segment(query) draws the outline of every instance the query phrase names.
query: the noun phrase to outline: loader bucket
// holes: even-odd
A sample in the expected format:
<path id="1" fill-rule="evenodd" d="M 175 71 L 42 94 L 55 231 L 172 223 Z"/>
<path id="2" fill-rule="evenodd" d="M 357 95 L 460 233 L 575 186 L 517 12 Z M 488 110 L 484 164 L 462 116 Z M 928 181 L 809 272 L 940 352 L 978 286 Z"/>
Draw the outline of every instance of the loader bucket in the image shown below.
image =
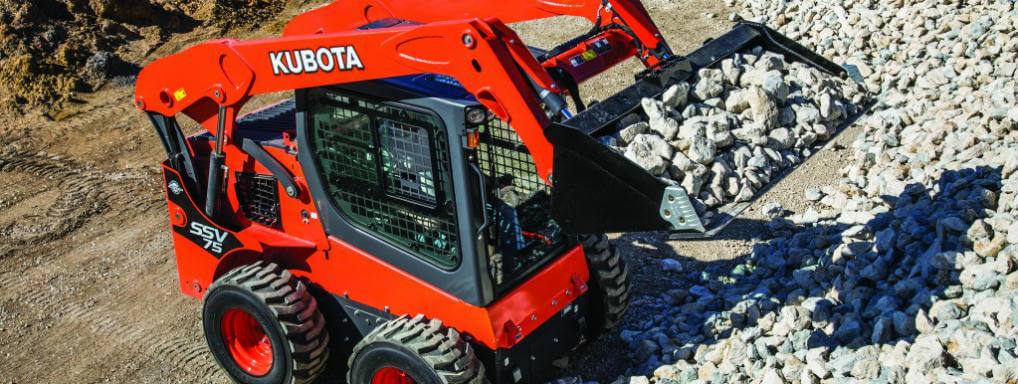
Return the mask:
<path id="1" fill-rule="evenodd" d="M 712 211 L 709 220 L 698 215 L 684 189 L 679 186 L 671 186 L 603 144 L 598 138 L 617 133 L 619 120 L 632 113 L 640 113 L 642 98 L 659 98 L 670 85 L 692 78 L 699 69 L 712 66 L 735 54 L 759 47 L 785 56 L 788 60 L 802 63 L 835 77 L 846 78 L 850 75 L 848 70 L 820 56 L 768 27 L 756 23 L 742 22 L 721 37 L 710 41 L 687 56 L 670 58 L 659 68 L 638 74 L 636 83 L 567 120 L 553 125 L 546 132 L 554 147 L 553 190 L 553 217 L 569 233 L 669 231 L 673 238 L 709 237 L 720 231 L 749 206 L 751 202 L 729 204 Z M 832 137 L 849 125 L 867 110 L 863 108 L 854 116 L 849 116 Z M 794 167 L 771 179 L 771 185 Z M 767 190 L 766 186 L 758 190 L 754 198 Z"/>

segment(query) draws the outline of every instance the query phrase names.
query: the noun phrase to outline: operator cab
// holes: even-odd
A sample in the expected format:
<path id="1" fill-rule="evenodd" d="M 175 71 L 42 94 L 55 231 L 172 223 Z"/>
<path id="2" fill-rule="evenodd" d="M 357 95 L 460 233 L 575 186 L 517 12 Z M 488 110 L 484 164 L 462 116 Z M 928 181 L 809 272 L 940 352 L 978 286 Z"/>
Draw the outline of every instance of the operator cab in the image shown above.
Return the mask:
<path id="1" fill-rule="evenodd" d="M 486 307 L 567 249 L 571 241 L 551 218 L 551 192 L 539 175 L 529 152 L 512 128 L 490 113 L 450 76 L 424 74 L 336 86 L 298 90 L 295 98 L 238 118 L 238 135 L 254 140 L 265 146 L 280 146 L 285 138 L 298 137 L 299 157 L 327 234 L 344 241 L 471 304 Z M 248 206 L 243 212 L 257 211 Z"/>

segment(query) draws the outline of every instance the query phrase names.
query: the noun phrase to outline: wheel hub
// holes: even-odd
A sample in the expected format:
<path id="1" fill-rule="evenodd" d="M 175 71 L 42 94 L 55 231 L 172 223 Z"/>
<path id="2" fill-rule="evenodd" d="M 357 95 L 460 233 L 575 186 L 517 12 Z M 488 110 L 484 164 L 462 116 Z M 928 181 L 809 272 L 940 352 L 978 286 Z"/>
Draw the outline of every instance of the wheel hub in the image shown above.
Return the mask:
<path id="1" fill-rule="evenodd" d="M 371 384 L 414 384 L 415 382 L 411 376 L 399 369 L 390 367 L 386 367 L 381 369 L 374 374 L 372 380 Z"/>
<path id="2" fill-rule="evenodd" d="M 235 363 L 246 372 L 254 376 L 264 376 L 271 370 L 273 362 L 273 351 L 271 341 L 263 328 L 254 317 L 245 311 L 238 309 L 230 309 L 223 315 L 221 326 L 223 341 Z"/>

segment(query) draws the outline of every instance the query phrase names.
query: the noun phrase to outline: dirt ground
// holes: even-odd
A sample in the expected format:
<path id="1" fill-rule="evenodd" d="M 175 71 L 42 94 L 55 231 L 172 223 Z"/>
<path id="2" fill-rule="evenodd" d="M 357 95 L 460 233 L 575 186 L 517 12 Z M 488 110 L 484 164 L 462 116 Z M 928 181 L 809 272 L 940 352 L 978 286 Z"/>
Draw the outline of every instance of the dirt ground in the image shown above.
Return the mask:
<path id="1" fill-rule="evenodd" d="M 7 139 L 0 146 L 0 383 L 228 383 L 208 354 L 200 330 L 200 304 L 178 292 L 173 255 L 157 165 L 165 155 L 143 114 L 130 106 L 133 87 L 110 85 L 92 94 L 77 95 L 80 100 L 63 112 L 61 121 L 52 121 L 40 114 L 0 116 L 0 134 Z M 735 225 L 712 241 L 664 242 L 659 235 L 622 236 L 620 244 L 625 252 L 646 262 L 638 262 L 637 293 L 652 294 L 662 246 L 687 259 L 710 260 L 747 253 L 757 228 Z M 677 52 L 686 52 L 730 28 L 722 1 L 649 0 L 648 8 Z M 827 184 L 837 178 L 836 170 L 846 163 L 845 152 L 825 149 L 760 199 L 746 215 L 759 219 L 758 209 L 764 202 L 779 201 L 792 210 L 804 208 L 802 190 Z M 581 374 L 590 379 L 609 380 L 631 366 L 617 337 L 609 337 L 578 352 L 566 373 Z M 171 35 L 166 41 L 139 41 L 126 49 L 140 55 L 139 65 L 217 36 L 218 28 L 198 28 L 188 33 Z M 574 36 L 588 27 L 573 19 L 523 23 L 517 26 L 525 42 L 546 48 Z M 640 65 L 630 62 L 583 86 L 587 97 L 600 98 L 629 83 Z M 232 32 L 233 37 L 269 37 L 278 27 L 277 20 L 253 29 Z M 849 143 L 856 133 L 851 130 L 836 140 Z M 290 19 L 298 10 L 285 11 L 279 19 Z M 287 95 L 275 95 L 258 99 L 262 103 Z"/>

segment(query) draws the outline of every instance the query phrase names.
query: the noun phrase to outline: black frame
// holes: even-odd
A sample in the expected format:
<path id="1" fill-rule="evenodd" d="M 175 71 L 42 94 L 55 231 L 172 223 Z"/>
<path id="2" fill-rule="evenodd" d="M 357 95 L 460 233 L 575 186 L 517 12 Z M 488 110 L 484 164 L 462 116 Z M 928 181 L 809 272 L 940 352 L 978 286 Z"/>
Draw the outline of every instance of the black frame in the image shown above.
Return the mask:
<path id="1" fill-rule="evenodd" d="M 451 270 L 444 270 L 400 247 L 354 225 L 340 213 L 327 192 L 320 171 L 321 167 L 311 150 L 312 146 L 308 121 L 307 89 L 296 91 L 296 117 L 299 151 L 298 156 L 326 233 L 341 239 L 345 242 L 472 305 L 483 307 L 495 301 L 496 297 L 491 280 L 487 275 L 487 258 L 478 257 L 485 251 L 472 231 L 480 226 L 483 219 L 479 208 L 470 204 L 479 200 L 468 196 L 477 196 L 479 180 L 468 167 L 468 153 L 463 149 L 461 131 L 464 126 L 463 103 L 451 100 L 420 95 L 382 81 L 372 81 L 325 87 L 332 90 L 366 97 L 373 100 L 385 99 L 382 103 L 431 112 L 438 116 L 448 137 L 449 163 L 449 172 L 453 187 L 452 194 L 464 198 L 452 199 L 455 207 L 460 256 L 458 266 Z"/>
<path id="2" fill-rule="evenodd" d="M 361 101 L 377 105 L 382 108 L 398 108 L 427 116 L 433 120 L 434 128 L 419 127 L 423 129 L 447 130 L 441 117 L 433 111 L 409 104 L 381 99 L 370 95 L 337 87 L 323 87 L 302 92 L 302 100 L 298 101 L 298 111 L 303 111 L 300 106 L 306 106 L 308 92 L 320 90 L 333 92 L 354 101 L 351 105 L 338 103 L 325 100 L 326 104 L 363 115 L 368 121 L 367 133 L 371 135 L 370 140 L 374 147 L 374 153 L 368 152 L 373 158 L 371 162 L 374 167 L 374 180 L 364 182 L 378 188 L 375 190 L 369 190 L 363 195 L 365 199 L 372 199 L 379 205 L 406 211 L 411 215 L 432 216 L 427 219 L 436 221 L 438 225 L 444 226 L 447 220 L 451 221 L 453 240 L 456 244 L 449 263 L 443 263 L 439 254 L 428 256 L 426 252 L 415 249 L 416 243 L 409 246 L 399 244 L 401 236 L 391 232 L 379 231 L 356 221 L 348 219 L 341 209 L 337 209 L 335 213 L 352 225 L 388 244 L 396 247 L 436 268 L 446 271 L 456 270 L 463 261 L 462 248 L 462 235 L 458 233 L 460 225 L 456 216 L 456 199 L 445 200 L 447 191 L 435 192 L 436 203 L 430 207 L 422 201 L 415 201 L 390 193 L 387 189 L 387 177 L 383 168 L 381 136 L 378 131 L 380 119 L 385 118 L 398 122 L 402 118 L 396 114 L 369 109 L 356 105 Z M 451 147 L 451 143 L 446 143 L 446 148 L 440 148 L 434 132 L 429 132 L 428 138 L 432 156 L 432 172 L 436 183 L 435 188 L 445 188 L 444 176 L 451 187 L 454 183 L 449 169 L 440 170 L 438 166 L 447 166 L 436 161 L 438 150 L 445 149 L 447 154 Z M 299 138 L 307 138 L 307 145 L 301 143 L 302 153 L 310 153 L 317 150 L 313 141 L 317 139 L 309 132 L 299 134 Z M 335 207 L 335 203 L 327 190 L 328 184 L 323 182 L 321 186 L 326 193 L 322 198 L 328 200 L 330 206 Z M 309 128 L 306 123 L 313 119 L 312 115 L 297 118 L 302 127 Z M 321 170 L 321 164 L 317 155 L 311 160 Z M 323 174 L 316 174 L 316 180 L 321 180 Z M 347 201 L 347 205 L 358 206 L 358 204 Z M 371 209 L 363 205 L 361 209 Z M 444 177 L 439 179 L 440 171 Z M 397 225 L 402 230 L 408 229 Z M 386 204 L 390 201 L 395 204 Z"/>

